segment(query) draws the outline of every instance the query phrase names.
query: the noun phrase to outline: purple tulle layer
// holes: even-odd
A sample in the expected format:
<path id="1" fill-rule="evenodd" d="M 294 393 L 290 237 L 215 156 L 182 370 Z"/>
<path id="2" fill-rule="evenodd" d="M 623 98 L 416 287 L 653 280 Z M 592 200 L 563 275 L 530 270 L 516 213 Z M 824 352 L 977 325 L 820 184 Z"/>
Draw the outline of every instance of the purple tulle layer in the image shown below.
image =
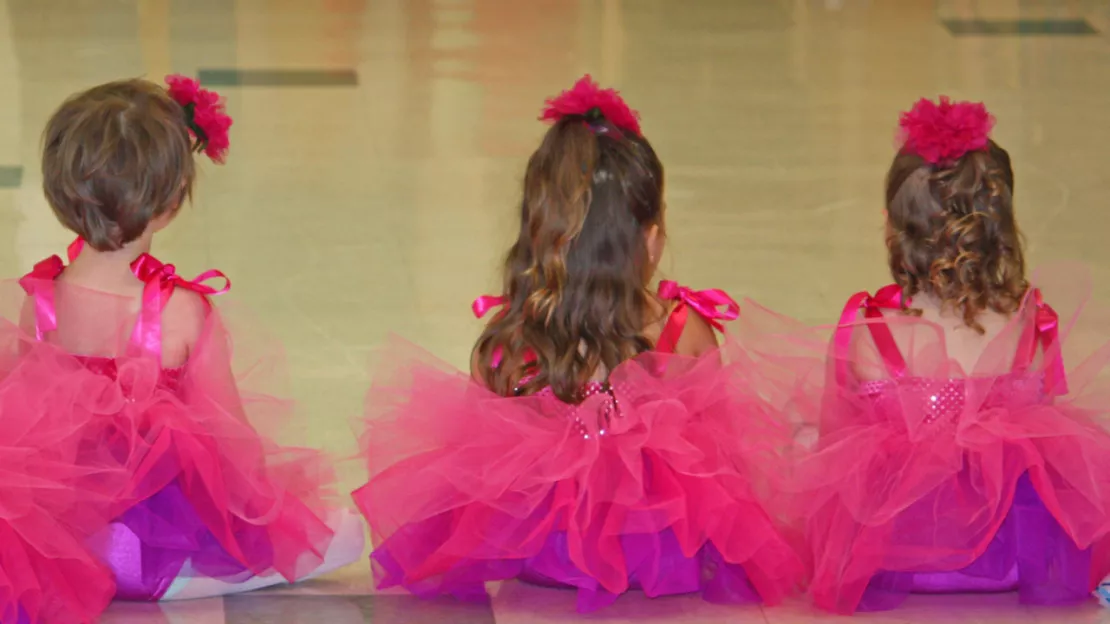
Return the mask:
<path id="1" fill-rule="evenodd" d="M 704 546 L 693 558 L 683 554 L 673 533 L 667 531 L 657 535 L 627 535 L 620 538 L 629 572 L 629 588 L 641 590 L 650 597 L 701 592 L 706 601 L 718 603 L 760 603 L 760 598 L 749 582 L 742 566 L 726 563 L 712 544 Z M 525 562 L 518 578 L 525 582 L 538 585 L 578 589 L 578 607 L 580 611 L 591 611 L 607 606 L 616 600 L 618 596 L 601 588 L 596 580 L 578 571 L 569 558 L 565 533 L 552 533 L 540 554 Z"/>
<path id="2" fill-rule="evenodd" d="M 604 589 L 596 579 L 578 569 L 570 559 L 566 533 L 551 532 L 538 554 L 526 559 L 474 560 L 457 567 L 435 587 L 404 583 L 402 567 L 390 555 L 388 542 L 374 551 L 371 557 L 380 576 L 379 587 L 403 586 L 414 594 L 427 597 L 446 594 L 468 601 L 486 601 L 485 582 L 515 579 L 537 585 L 578 590 L 578 612 L 591 612 L 612 604 L 619 595 Z M 629 588 L 641 590 L 650 597 L 700 592 L 708 602 L 737 604 L 760 603 L 761 599 L 750 583 L 742 566 L 727 563 L 710 543 L 692 557 L 684 555 L 674 534 L 668 530 L 655 535 L 628 535 L 621 537 Z"/>
<path id="3" fill-rule="evenodd" d="M 1033 487 L 1027 475 L 1023 475 L 1017 483 L 1013 504 L 1004 522 L 984 553 L 970 566 L 956 572 L 905 572 L 883 571 L 873 577 L 859 605 L 860 611 L 875 611 L 893 609 L 910 593 L 981 593 L 1017 591 L 1022 603 L 1037 605 L 1059 605 L 1083 602 L 1090 598 L 1091 549 L 1079 549 L 1047 509 Z"/>
<path id="4" fill-rule="evenodd" d="M 248 579 L 254 573 L 228 552 L 205 525 L 176 483 L 171 485 L 128 510 L 119 520 L 111 525 L 109 537 L 102 548 L 102 557 L 117 578 L 117 598 L 125 600 L 159 600 L 175 579 L 181 576 L 207 576 L 233 583 Z M 240 535 L 237 542 L 250 551 L 243 554 L 245 560 L 255 562 L 269 561 L 271 548 L 263 530 L 257 530 L 258 539 L 245 539 Z M 250 531 L 250 527 L 243 526 L 243 531 Z"/>

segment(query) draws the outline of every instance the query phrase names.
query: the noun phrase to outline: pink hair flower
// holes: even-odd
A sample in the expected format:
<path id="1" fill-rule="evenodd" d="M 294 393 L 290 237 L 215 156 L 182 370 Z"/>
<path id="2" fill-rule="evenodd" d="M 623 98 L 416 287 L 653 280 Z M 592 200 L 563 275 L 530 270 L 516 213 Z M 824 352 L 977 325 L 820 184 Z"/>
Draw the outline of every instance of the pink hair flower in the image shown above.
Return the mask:
<path id="1" fill-rule="evenodd" d="M 555 123 L 567 116 L 587 116 L 594 110 L 619 129 L 641 136 L 641 132 L 638 113 L 630 108 L 617 91 L 611 88 L 603 89 L 587 74 L 578 80 L 570 90 L 566 90 L 556 97 L 547 99 L 539 119 L 543 121 Z"/>
<path id="2" fill-rule="evenodd" d="M 942 95 L 937 103 L 922 97 L 909 111 L 902 113 L 900 120 L 900 137 L 903 151 L 915 154 L 932 165 L 947 165 L 955 162 L 969 152 L 987 150 L 989 143 L 989 135 L 996 121 L 982 103 L 964 102 L 954 102 Z"/>
<path id="3" fill-rule="evenodd" d="M 233 120 L 226 112 L 223 100 L 218 93 L 201 88 L 197 80 L 181 75 L 171 75 L 166 77 L 169 95 L 185 109 L 188 126 L 194 138 L 196 151 L 203 151 L 210 159 L 219 164 L 223 163 L 230 145 L 229 132 Z"/>

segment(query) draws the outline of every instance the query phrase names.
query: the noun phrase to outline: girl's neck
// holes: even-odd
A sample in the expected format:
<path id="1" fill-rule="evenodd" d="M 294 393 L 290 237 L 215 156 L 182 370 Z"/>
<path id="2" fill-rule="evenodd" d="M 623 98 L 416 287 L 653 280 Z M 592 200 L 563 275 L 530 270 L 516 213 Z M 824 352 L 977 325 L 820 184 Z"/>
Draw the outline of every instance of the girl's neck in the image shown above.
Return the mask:
<path id="1" fill-rule="evenodd" d="M 78 256 L 70 264 L 66 271 L 66 277 L 72 280 L 92 286 L 115 290 L 114 286 L 121 286 L 134 283 L 135 278 L 131 271 L 131 264 L 142 255 L 150 251 L 152 236 L 148 232 L 118 249 L 110 251 L 99 251 L 86 244 Z"/>

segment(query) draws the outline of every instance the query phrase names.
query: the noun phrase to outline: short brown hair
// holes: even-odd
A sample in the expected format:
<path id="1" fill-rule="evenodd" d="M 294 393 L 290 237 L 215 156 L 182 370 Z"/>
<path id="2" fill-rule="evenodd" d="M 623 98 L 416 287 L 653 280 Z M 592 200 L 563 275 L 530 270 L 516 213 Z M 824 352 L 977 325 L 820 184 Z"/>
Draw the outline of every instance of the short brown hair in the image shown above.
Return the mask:
<path id="1" fill-rule="evenodd" d="M 986 150 L 969 152 L 950 166 L 932 166 L 916 154 L 904 152 L 896 156 L 887 175 L 886 198 L 890 228 L 887 242 L 891 273 L 907 297 L 922 293 L 935 296 L 962 316 L 964 324 L 980 332 L 984 331 L 976 319 L 981 312 L 1013 313 L 1019 309 L 1028 288 L 1022 242 L 1013 207 L 1014 175 L 1008 153 L 991 140 Z"/>
<path id="2" fill-rule="evenodd" d="M 95 249 L 102 251 L 115 250 L 141 236 L 152 220 L 178 208 L 191 194 L 195 171 L 191 138 L 183 108 L 172 99 L 164 88 L 144 80 L 134 79 L 103 84 L 70 97 L 51 117 L 45 131 L 42 163 L 44 193 L 56 216 L 64 226 L 76 233 Z"/>

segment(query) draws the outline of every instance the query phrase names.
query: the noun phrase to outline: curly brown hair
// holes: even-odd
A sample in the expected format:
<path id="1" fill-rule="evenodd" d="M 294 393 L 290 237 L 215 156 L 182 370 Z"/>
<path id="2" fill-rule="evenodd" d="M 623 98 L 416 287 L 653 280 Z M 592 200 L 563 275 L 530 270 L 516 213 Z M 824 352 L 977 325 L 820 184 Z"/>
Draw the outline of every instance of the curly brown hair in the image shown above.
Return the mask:
<path id="1" fill-rule="evenodd" d="M 599 371 L 611 371 L 621 362 L 653 348 L 643 332 L 651 295 L 647 287 L 651 265 L 644 233 L 651 225 L 663 225 L 663 167 L 647 139 L 623 131 L 604 119 L 566 116 L 552 126 L 529 161 L 525 177 L 518 238 L 509 251 L 504 266 L 504 290 L 508 306 L 488 324 L 475 345 L 474 375 L 499 395 L 531 394 L 549 385 L 560 400 L 577 404 L 583 387 Z"/>
<path id="2" fill-rule="evenodd" d="M 144 80 L 134 79 L 103 84 L 72 96 L 52 115 L 45 130 L 42 163 L 44 193 L 56 216 L 63 225 L 85 239 L 90 246 L 99 251 L 116 250 L 142 235 L 152 220 L 178 209 L 190 196 L 195 174 L 192 141 L 183 108 L 169 96 L 165 88 Z"/>
<path id="3" fill-rule="evenodd" d="M 901 152 L 895 158 L 886 177 L 886 199 L 889 226 L 887 240 L 891 273 L 907 299 L 920 293 L 934 296 L 960 314 L 965 324 L 980 333 L 984 331 L 977 318 L 986 310 L 1007 314 L 1017 312 L 1028 289 L 1021 236 L 1013 210 L 1014 175 L 1008 153 L 991 140 L 986 150 L 969 152 L 952 165 L 932 166 L 916 154 Z"/>

